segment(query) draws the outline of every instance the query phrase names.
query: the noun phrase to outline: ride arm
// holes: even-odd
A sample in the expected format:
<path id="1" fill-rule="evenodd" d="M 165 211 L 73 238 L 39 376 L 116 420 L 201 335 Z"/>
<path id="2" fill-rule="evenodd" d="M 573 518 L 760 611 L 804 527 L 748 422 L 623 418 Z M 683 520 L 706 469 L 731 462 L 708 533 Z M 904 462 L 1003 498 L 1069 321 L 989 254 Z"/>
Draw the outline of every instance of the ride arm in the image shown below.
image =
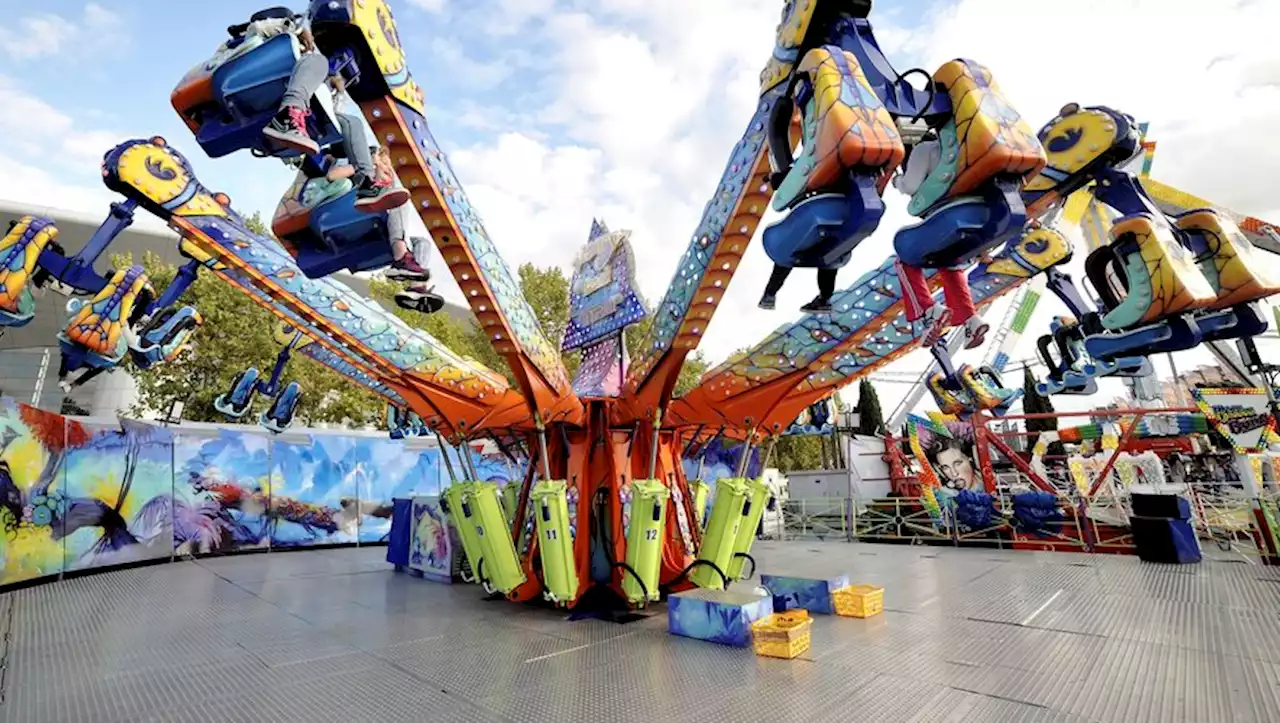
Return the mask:
<path id="1" fill-rule="evenodd" d="M 314 0 L 310 7 L 311 26 L 320 50 L 331 56 L 350 52 L 360 68 L 358 81 L 348 84 L 348 93 L 361 107 L 379 142 L 388 148 L 401 183 L 411 192 L 413 208 L 418 212 L 491 344 L 507 361 L 530 408 L 541 410 L 547 421 L 580 421 L 584 410 L 573 390 L 556 345 L 546 337 L 533 311 L 472 206 L 427 124 L 422 91 L 409 73 L 390 9 L 383 0 L 361 2 Z"/>
<path id="2" fill-rule="evenodd" d="M 211 193 L 198 182 L 187 160 L 160 138 L 128 141 L 109 152 L 104 161 L 104 181 L 108 187 L 129 197 L 174 227 L 184 238 L 184 251 L 250 296 L 258 304 L 400 396 L 424 418 L 436 417 L 448 428 L 481 426 L 493 410 L 509 405 L 506 380 L 478 364 L 461 358 L 426 333 L 410 328 L 399 319 L 334 280 L 309 280 L 276 241 L 253 234 L 222 194 Z"/>

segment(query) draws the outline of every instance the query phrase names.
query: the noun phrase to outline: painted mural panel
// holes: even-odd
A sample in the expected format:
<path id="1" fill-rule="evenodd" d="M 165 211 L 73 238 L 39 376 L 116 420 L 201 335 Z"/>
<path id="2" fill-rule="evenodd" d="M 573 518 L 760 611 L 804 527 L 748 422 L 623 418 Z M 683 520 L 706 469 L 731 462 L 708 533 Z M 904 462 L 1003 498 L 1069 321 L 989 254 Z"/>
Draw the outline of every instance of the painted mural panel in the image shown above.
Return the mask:
<path id="1" fill-rule="evenodd" d="M 172 436 L 167 429 L 122 419 L 119 425 L 82 424 L 88 439 L 84 443 L 68 450 L 65 463 L 64 569 L 68 571 L 172 557 L 173 457 Z"/>
<path id="2" fill-rule="evenodd" d="M 385 542 L 390 531 L 391 521 L 391 507 L 393 499 L 435 496 L 441 494 L 442 468 L 438 451 L 412 448 L 402 441 L 374 439 L 358 439 L 359 443 L 368 447 L 372 461 L 367 470 L 356 477 L 358 486 L 359 541 L 363 543 Z M 344 510 L 350 505 L 344 500 Z"/>
<path id="3" fill-rule="evenodd" d="M 999 522 L 1000 517 L 993 498 L 986 490 L 975 453 L 973 426 L 963 421 L 940 422 L 913 415 L 908 418 L 908 430 L 912 452 L 921 470 L 920 478 L 922 502 L 938 527 L 948 527 L 953 520 L 961 531 L 987 528 Z"/>
<path id="4" fill-rule="evenodd" d="M 15 402 L 7 398 L 0 398 L 0 530 L 0 584 L 9 584 L 60 573 L 63 562 L 63 537 L 66 502 L 63 465 L 68 449 L 85 443 L 89 435 L 76 423 L 68 423 L 59 415 Z"/>
<path id="5" fill-rule="evenodd" d="M 173 543 L 176 554 L 203 554 L 261 548 L 268 545 L 270 537 L 267 511 L 270 500 L 269 473 L 269 441 L 265 436 L 234 430 L 220 430 L 213 436 L 178 433 L 174 445 Z"/>
<path id="6" fill-rule="evenodd" d="M 453 533 L 437 496 L 414 497 L 412 501 L 412 517 L 413 525 L 410 545 L 409 568 L 422 572 L 425 578 L 444 583 L 452 582 L 454 559 Z"/>
<path id="7" fill-rule="evenodd" d="M 273 547 L 299 547 L 357 542 L 359 529 L 358 478 L 371 474 L 373 465 L 372 440 L 332 435 L 313 435 L 309 444 L 278 439 L 272 441 L 271 476 L 272 501 L 270 514 L 271 542 Z"/>

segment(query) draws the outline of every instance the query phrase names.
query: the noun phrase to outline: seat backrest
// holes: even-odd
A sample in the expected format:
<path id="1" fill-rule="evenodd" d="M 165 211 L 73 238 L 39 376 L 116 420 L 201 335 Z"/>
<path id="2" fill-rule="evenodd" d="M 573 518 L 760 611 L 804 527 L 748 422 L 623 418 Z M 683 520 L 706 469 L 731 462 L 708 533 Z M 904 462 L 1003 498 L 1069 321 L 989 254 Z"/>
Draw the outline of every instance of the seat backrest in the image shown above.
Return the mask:
<path id="1" fill-rule="evenodd" d="M 1162 218 L 1157 219 L 1147 214 L 1135 214 L 1117 219 L 1112 229 L 1113 240 L 1111 247 L 1126 269 L 1129 288 L 1145 282 L 1135 276 L 1145 273 L 1150 282 L 1150 298 L 1147 307 L 1138 320 L 1143 323 L 1150 323 L 1171 315 L 1204 308 L 1214 303 L 1218 297 L 1210 283 L 1200 271 L 1193 256 L 1177 239 L 1171 226 Z"/>
<path id="2" fill-rule="evenodd" d="M 1257 300 L 1280 292 L 1280 279 L 1274 259 L 1259 251 L 1240 230 L 1233 220 L 1207 209 L 1198 209 L 1176 217 L 1177 228 L 1185 232 L 1184 237 L 1202 272 L 1217 292 L 1219 305 L 1231 305 Z"/>
<path id="3" fill-rule="evenodd" d="M 1038 174 L 1045 164 L 1045 152 L 1035 134 L 1004 97 L 988 69 L 972 61 L 959 59 L 943 64 L 934 75 L 934 81 L 946 89 L 952 104 L 952 118 L 938 131 L 942 147 L 942 159 L 912 198 L 908 210 L 919 217 L 942 201 L 972 193 L 1000 174 L 1026 179 Z"/>
<path id="4" fill-rule="evenodd" d="M 66 340 L 107 358 L 115 358 L 123 353 L 123 334 L 126 325 L 134 314 L 136 303 L 140 294 L 149 290 L 150 284 L 141 266 L 133 266 L 115 272 L 103 289 L 89 302 L 81 306 L 71 317 L 64 332 Z"/>
<path id="5" fill-rule="evenodd" d="M 905 154 L 903 143 L 893 120 L 866 78 L 855 56 L 835 46 L 825 46 L 810 50 L 804 57 L 796 72 L 803 75 L 807 83 L 798 84 L 795 90 L 797 104 L 802 108 L 804 152 L 778 191 L 773 204 L 776 209 L 786 208 L 802 195 L 823 190 L 842 180 L 851 169 L 863 169 L 870 174 L 896 169 Z"/>

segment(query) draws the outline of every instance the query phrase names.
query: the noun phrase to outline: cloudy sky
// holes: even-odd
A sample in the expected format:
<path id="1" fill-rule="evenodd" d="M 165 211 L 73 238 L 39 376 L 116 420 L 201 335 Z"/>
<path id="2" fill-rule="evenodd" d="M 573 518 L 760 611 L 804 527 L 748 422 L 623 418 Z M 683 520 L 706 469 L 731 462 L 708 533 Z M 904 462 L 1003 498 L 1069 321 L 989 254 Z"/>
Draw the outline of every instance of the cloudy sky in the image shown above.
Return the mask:
<path id="1" fill-rule="evenodd" d="M 632 231 L 643 291 L 658 300 L 752 111 L 782 3 L 772 0 L 391 0 L 411 68 L 427 93 L 428 118 L 508 263 L 568 264 L 595 216 Z M 1154 175 L 1167 183 L 1262 218 L 1280 219 L 1275 173 L 1280 172 L 1280 48 L 1271 36 L 1280 24 L 1280 3 L 1264 0 L 1074 0 L 1070 3 L 1015 0 L 881 1 L 873 16 L 881 44 L 899 69 L 934 67 L 961 55 L 988 65 L 1015 107 L 1037 128 L 1067 101 L 1112 105 L 1148 122 L 1159 146 Z M 206 186 L 229 193 L 239 211 L 269 216 L 291 175 L 277 163 L 243 156 L 213 160 L 203 158 L 168 103 L 169 92 L 188 67 L 204 60 L 225 36 L 225 29 L 266 3 L 231 0 L 215 3 L 162 0 L 46 0 L 38 4 L 0 1 L 0 169 L 0 198 L 98 213 L 110 199 L 98 177 L 101 153 L 124 138 L 160 134 L 188 153 Z M 716 361 L 784 322 L 814 293 L 810 271 L 797 274 L 771 314 L 753 308 L 771 264 L 759 247 L 749 252 L 702 347 Z M 903 201 L 891 190 L 891 211 L 860 257 L 875 263 L 891 246 L 892 230 L 908 221 Z M 857 261 L 840 275 L 845 285 L 865 270 Z M 1029 339 L 1014 357 L 1032 353 Z"/>

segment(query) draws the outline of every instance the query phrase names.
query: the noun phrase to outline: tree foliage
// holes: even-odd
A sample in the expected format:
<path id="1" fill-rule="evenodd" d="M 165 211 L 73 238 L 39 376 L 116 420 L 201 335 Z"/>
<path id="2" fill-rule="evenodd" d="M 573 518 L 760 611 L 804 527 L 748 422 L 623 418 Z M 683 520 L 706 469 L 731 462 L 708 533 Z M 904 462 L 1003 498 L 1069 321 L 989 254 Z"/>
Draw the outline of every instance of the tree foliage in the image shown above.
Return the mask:
<path id="1" fill-rule="evenodd" d="M 872 436 L 883 434 L 885 425 L 877 391 L 869 379 L 864 378 L 860 381 L 859 390 L 859 396 L 856 409 L 859 415 L 859 421 L 857 429 L 858 434 Z"/>
<path id="2" fill-rule="evenodd" d="M 770 466 L 778 468 L 784 474 L 794 471 L 815 470 L 821 468 L 823 456 L 822 447 L 824 440 L 823 436 L 811 435 L 803 436 L 787 436 L 779 438 L 771 459 Z"/>
<path id="3" fill-rule="evenodd" d="M 193 340 L 192 349 L 170 364 L 134 371 L 140 394 L 133 413 L 161 413 L 177 400 L 185 402 L 184 418 L 194 421 L 225 421 L 213 407 L 213 401 L 228 390 L 236 373 L 254 365 L 267 376 L 280 348 L 272 336 L 275 318 L 235 288 L 204 269 L 179 302 L 197 307 L 206 321 Z M 383 418 L 384 403 L 378 396 L 320 364 L 303 359 L 290 362 L 282 383 L 298 380 L 304 390 L 297 414 L 301 424 L 342 423 L 358 426 L 377 423 Z M 484 331 L 472 319 L 458 318 L 445 312 L 428 315 L 401 309 L 393 302 L 399 285 L 375 278 L 370 281 L 370 296 L 411 327 L 425 331 L 460 356 L 474 360 L 507 377 L 513 387 L 516 381 L 505 359 L 497 353 Z M 523 264 L 518 270 L 521 288 L 548 338 L 557 345 L 562 338 L 569 319 L 569 280 L 560 268 Z M 676 394 L 683 394 L 695 387 L 708 366 L 700 351 L 687 358 L 676 383 Z M 141 261 L 156 288 L 161 289 L 175 277 L 177 269 L 150 252 Z M 630 356 L 635 359 L 651 324 L 651 317 L 627 329 L 625 340 Z M 257 214 L 245 220 L 250 229 L 264 236 L 271 235 Z M 572 377 L 581 361 L 579 353 L 564 354 L 566 368 Z M 114 259 L 118 265 L 134 263 L 128 255 Z"/>

